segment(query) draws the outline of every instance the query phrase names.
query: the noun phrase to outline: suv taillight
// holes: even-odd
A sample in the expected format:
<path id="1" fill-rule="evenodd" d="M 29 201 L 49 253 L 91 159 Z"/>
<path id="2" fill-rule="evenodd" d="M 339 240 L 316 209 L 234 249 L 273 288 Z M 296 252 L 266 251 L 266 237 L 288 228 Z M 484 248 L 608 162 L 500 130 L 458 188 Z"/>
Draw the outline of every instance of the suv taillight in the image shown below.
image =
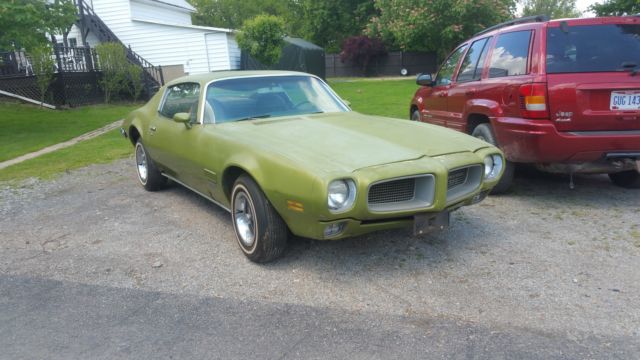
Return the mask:
<path id="1" fill-rule="evenodd" d="M 548 108 L 546 98 L 546 83 L 533 83 L 520 86 L 520 105 L 523 117 L 528 118 L 535 119 L 548 118 Z"/>

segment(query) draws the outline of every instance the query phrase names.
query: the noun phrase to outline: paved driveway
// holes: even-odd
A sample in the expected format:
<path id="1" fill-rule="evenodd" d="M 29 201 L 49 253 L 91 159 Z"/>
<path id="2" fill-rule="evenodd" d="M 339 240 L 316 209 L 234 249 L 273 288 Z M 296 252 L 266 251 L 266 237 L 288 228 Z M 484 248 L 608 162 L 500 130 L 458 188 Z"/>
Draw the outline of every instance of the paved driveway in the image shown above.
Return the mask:
<path id="1" fill-rule="evenodd" d="M 577 177 L 575 190 L 569 190 L 566 178 L 529 173 L 517 180 L 516 192 L 456 212 L 449 232 L 422 238 L 411 237 L 408 230 L 383 232 L 344 241 L 328 242 L 294 239 L 280 262 L 260 266 L 247 261 L 236 246 L 228 214 L 179 186 L 157 193 L 147 193 L 137 184 L 130 160 L 75 171 L 51 182 L 29 182 L 23 189 L 0 189 L 0 358 L 355 358 L 487 358 L 609 358 L 638 359 L 640 353 L 640 192 L 613 187 L 605 176 Z"/>

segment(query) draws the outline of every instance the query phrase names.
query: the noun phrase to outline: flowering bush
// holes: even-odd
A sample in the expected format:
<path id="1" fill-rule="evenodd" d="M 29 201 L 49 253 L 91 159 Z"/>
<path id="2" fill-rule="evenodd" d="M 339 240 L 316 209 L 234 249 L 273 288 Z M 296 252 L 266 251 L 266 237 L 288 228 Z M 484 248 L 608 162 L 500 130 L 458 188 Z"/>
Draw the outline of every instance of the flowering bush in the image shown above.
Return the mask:
<path id="1" fill-rule="evenodd" d="M 387 54 L 384 45 L 380 39 L 376 38 L 371 38 L 365 35 L 353 36 L 346 39 L 343 43 L 340 58 L 342 62 L 350 62 L 362 68 L 363 74 L 366 73 L 367 68 L 370 61 L 377 56 Z"/>

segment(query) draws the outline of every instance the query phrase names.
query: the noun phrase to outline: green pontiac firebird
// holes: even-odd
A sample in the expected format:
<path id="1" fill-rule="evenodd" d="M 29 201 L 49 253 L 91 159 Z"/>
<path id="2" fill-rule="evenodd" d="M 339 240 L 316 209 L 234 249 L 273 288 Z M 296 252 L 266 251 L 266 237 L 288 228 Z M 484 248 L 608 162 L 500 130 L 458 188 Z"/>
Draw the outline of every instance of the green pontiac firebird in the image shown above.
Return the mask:
<path id="1" fill-rule="evenodd" d="M 166 84 L 146 105 L 127 115 L 121 131 L 135 147 L 135 160 L 139 180 L 147 191 L 161 190 L 171 179 L 230 211 L 238 243 L 246 256 L 252 261 L 267 262 L 282 254 L 289 234 L 315 239 L 339 239 L 378 230 L 412 226 L 416 235 L 447 227 L 451 210 L 481 201 L 497 183 L 503 171 L 503 155 L 496 147 L 470 136 L 441 127 L 410 121 L 363 115 L 352 111 L 321 79 L 305 73 L 274 71 L 239 72 L 235 71 L 183 77 Z"/>

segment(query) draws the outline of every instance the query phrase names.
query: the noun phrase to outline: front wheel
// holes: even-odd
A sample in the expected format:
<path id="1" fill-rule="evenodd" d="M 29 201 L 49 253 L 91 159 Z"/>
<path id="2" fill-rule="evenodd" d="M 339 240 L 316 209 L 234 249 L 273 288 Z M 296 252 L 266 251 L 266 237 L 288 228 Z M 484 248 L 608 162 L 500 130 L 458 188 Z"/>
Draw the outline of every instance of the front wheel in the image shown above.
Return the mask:
<path id="1" fill-rule="evenodd" d="M 233 224 L 239 246 L 246 256 L 252 261 L 260 263 L 265 263 L 276 259 L 283 253 L 286 246 L 288 231 L 286 224 L 275 210 L 253 179 L 246 175 L 242 175 L 236 181 L 232 190 L 232 201 L 231 208 Z"/>
<path id="2" fill-rule="evenodd" d="M 501 178 L 498 183 L 491 191 L 492 194 L 501 194 L 507 192 L 511 186 L 514 177 L 515 165 L 514 163 L 505 159 L 505 167 L 504 172 Z M 490 124 L 482 123 L 475 127 L 471 135 L 491 144 L 495 146 L 498 146 Z"/>
<path id="3" fill-rule="evenodd" d="M 615 185 L 620 186 L 626 188 L 631 188 L 636 189 L 640 188 L 640 173 L 636 170 L 628 170 L 620 172 L 608 174 L 610 179 Z"/>
<path id="4" fill-rule="evenodd" d="M 413 121 L 420 121 L 420 114 L 419 110 L 415 109 L 411 114 L 411 118 L 409 118 Z"/>

